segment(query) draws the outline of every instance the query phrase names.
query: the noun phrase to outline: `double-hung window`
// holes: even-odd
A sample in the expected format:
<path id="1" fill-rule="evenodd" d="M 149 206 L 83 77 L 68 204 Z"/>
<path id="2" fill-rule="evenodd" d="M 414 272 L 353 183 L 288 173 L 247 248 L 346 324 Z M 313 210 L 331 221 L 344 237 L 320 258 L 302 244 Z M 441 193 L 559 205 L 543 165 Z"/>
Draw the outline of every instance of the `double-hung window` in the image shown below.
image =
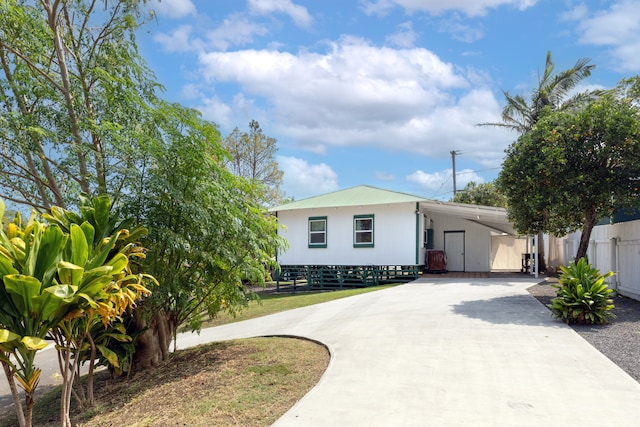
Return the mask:
<path id="1" fill-rule="evenodd" d="M 310 217 L 308 221 L 308 231 L 309 229 L 308 246 L 310 248 L 327 248 L 327 217 L 325 216 L 323 217 Z"/>
<path id="2" fill-rule="evenodd" d="M 374 247 L 374 215 L 370 214 L 371 215 L 358 215 L 354 216 L 354 247 Z"/>

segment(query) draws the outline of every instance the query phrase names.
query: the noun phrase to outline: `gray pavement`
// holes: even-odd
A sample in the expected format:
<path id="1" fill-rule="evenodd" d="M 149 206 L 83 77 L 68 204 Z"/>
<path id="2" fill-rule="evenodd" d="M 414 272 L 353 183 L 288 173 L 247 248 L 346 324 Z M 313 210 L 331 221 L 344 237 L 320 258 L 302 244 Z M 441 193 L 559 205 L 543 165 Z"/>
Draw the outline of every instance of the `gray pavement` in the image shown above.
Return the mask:
<path id="1" fill-rule="evenodd" d="M 471 279 L 427 278 L 393 288 L 204 330 L 199 334 L 183 334 L 178 337 L 179 349 L 205 342 L 266 335 L 295 335 L 320 341 L 328 347 L 333 357 L 319 384 L 273 425 L 278 426 L 480 426 L 546 427 L 561 426 L 640 426 L 640 384 L 595 349 L 570 328 L 552 319 L 548 310 L 526 292 L 526 288 L 535 283 L 535 279 L 524 277 Z"/>

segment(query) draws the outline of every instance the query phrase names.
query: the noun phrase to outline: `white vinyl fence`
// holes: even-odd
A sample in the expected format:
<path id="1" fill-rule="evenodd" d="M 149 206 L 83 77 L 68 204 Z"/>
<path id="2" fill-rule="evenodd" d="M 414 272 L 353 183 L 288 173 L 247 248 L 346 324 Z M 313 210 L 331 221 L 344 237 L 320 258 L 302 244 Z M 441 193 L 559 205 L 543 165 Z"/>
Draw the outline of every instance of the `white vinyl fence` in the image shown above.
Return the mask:
<path id="1" fill-rule="evenodd" d="M 590 240 L 589 248 L 587 253 L 589 262 L 603 273 L 612 271 L 616 274 L 609 279 L 609 285 L 623 295 L 640 301 L 640 219 L 616 224 L 596 226 L 593 230 Z M 566 265 L 574 260 L 580 237 L 580 233 L 575 233 L 563 238 L 555 238 L 555 247 L 559 264 Z"/>

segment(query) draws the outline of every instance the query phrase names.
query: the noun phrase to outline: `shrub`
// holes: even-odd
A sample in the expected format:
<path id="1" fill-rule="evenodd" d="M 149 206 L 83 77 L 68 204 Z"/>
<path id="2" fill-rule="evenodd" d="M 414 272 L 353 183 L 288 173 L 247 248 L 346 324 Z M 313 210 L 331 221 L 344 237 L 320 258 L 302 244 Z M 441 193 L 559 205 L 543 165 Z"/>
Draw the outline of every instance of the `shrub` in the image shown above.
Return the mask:
<path id="1" fill-rule="evenodd" d="M 609 311 L 615 307 L 611 298 L 612 289 L 605 283 L 605 279 L 613 275 L 613 271 L 603 275 L 588 263 L 585 258 L 581 258 L 577 263 L 572 263 L 567 267 L 561 266 L 562 273 L 559 279 L 559 285 L 553 285 L 557 290 L 557 295 L 548 306 L 552 312 L 553 316 L 569 324 L 602 324 L 607 323 L 609 319 L 616 316 Z"/>

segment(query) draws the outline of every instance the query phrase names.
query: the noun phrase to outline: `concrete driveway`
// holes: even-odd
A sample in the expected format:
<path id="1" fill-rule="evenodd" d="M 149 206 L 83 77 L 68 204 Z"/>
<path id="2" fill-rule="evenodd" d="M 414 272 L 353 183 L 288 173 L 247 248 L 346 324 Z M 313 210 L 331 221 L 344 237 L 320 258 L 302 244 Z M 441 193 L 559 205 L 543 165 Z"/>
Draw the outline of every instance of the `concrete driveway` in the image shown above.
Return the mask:
<path id="1" fill-rule="evenodd" d="M 525 277 L 472 279 L 428 278 L 393 288 L 205 330 L 200 333 L 179 335 L 178 345 L 182 348 L 205 342 L 266 335 L 292 335 L 310 338 L 325 343 L 332 355 L 330 365 L 319 383 L 274 425 L 279 426 L 545 426 L 637 426 L 640 422 L 640 385 L 567 326 L 552 319 L 548 310 L 525 291 L 536 280 Z"/>

